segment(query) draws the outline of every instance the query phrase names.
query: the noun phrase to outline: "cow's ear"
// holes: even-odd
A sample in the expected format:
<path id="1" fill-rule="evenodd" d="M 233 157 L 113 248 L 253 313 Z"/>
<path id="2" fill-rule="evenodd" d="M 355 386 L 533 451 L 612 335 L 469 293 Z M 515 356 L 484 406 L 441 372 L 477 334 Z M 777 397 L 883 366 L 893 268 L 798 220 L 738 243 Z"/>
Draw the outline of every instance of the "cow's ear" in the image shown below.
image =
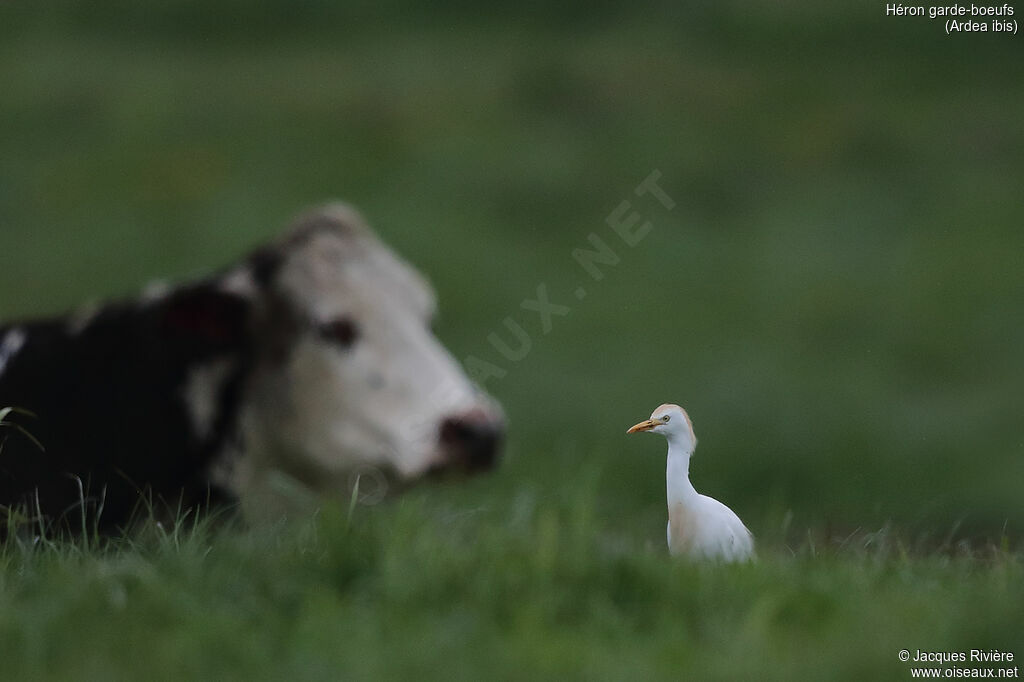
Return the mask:
<path id="1" fill-rule="evenodd" d="M 284 257 L 281 251 L 275 247 L 264 247 L 251 253 L 248 259 L 248 274 L 255 285 L 262 289 L 270 288 L 282 266 Z"/>
<path id="2" fill-rule="evenodd" d="M 251 303 L 245 296 L 236 293 L 225 291 L 212 284 L 184 288 L 173 292 L 158 306 L 162 331 L 173 338 L 216 350 L 240 347 L 245 344 L 249 329 Z"/>

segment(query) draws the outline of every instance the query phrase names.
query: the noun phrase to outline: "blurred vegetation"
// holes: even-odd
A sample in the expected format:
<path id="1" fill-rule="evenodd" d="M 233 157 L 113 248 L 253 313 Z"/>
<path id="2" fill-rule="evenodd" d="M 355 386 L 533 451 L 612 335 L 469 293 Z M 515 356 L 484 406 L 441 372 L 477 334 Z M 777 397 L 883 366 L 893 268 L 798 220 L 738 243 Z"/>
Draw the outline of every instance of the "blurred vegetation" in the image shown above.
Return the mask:
<path id="1" fill-rule="evenodd" d="M 594 491 L 572 491 L 554 503 L 526 493 L 515 494 L 509 506 L 465 507 L 476 494 L 461 487 L 437 496 L 421 489 L 395 503 L 372 509 L 358 507 L 350 523 L 342 504 L 326 507 L 316 520 L 245 532 L 214 528 L 185 517 L 178 526 L 152 526 L 128 540 L 58 542 L 39 537 L 0 545 L 0 648 L 6 680 L 178 679 L 261 680 L 498 679 L 621 680 L 625 679 L 850 680 L 910 678 L 909 665 L 897 659 L 900 648 L 954 651 L 976 648 L 1015 651 L 1023 625 L 1024 572 L 1020 555 L 992 545 L 979 552 L 953 545 L 923 553 L 888 529 L 848 537 L 841 543 L 806 541 L 791 549 L 766 542 L 757 565 L 695 566 L 673 561 L 637 532 L 608 532 Z"/>
<path id="2" fill-rule="evenodd" d="M 885 17 L 883 4 L 701 2 L 437 3 L 300 1 L 98 2 L 0 6 L 0 314 L 4 318 L 60 313 L 89 299 L 131 294 L 155 277 L 183 278 L 210 271 L 274 235 L 300 207 L 337 196 L 358 205 L 386 239 L 434 280 L 443 308 L 438 332 L 460 358 L 475 355 L 503 366 L 508 376 L 487 383 L 511 415 L 509 459 L 498 473 L 459 487 L 430 487 L 415 494 L 484 511 L 486 520 L 511 516 L 523 494 L 544 509 L 583 489 L 590 495 L 588 530 L 660 550 L 664 537 L 664 443 L 623 433 L 662 401 L 688 407 L 701 443 L 692 467 L 696 485 L 738 510 L 771 558 L 796 548 L 889 527 L 930 547 L 1019 541 L 1024 520 L 1020 486 L 1024 478 L 1024 230 L 1024 70 L 1019 37 L 988 33 L 950 37 L 928 19 Z M 658 573 L 651 584 L 673 589 L 659 613 L 678 628 L 644 645 L 678 663 L 710 641 L 715 655 L 741 653 L 731 627 L 765 628 L 785 594 L 760 617 L 739 609 L 773 579 L 810 588 L 834 569 L 841 589 L 910 605 L 903 613 L 929 647 L 960 640 L 937 608 L 942 593 L 976 571 L 936 556 L 913 568 L 792 560 L 755 573 L 703 574 L 664 566 L 658 553 L 612 570 Z M 616 247 L 623 260 L 595 283 L 569 255 L 594 233 Z M 508 315 L 530 332 L 534 348 L 520 363 L 504 362 L 486 340 Z M 604 221 L 624 199 L 655 227 L 636 248 L 625 248 Z M 468 596 L 444 633 L 481 642 L 493 636 Z M 544 335 L 537 314 L 519 308 L 544 283 L 552 300 L 573 307 Z M 982 631 L 985 608 L 1016 596 L 972 584 L 955 601 L 958 609 L 983 590 L 972 620 Z M 340 622 L 319 641 L 347 653 L 375 636 Z M 593 606 L 637 619 L 615 637 L 643 640 L 659 625 L 642 621 L 646 603 L 636 607 Z M 632 190 L 655 169 L 677 206 L 671 211 Z M 894 662 L 898 646 L 881 613 L 867 612 L 853 626 L 879 635 Z M 845 608 L 826 587 L 818 606 L 794 605 L 809 621 Z M 474 582 L 476 544 L 464 544 L 465 569 L 432 578 Z M 703 620 L 688 598 L 728 602 L 720 619 Z M 373 593 L 351 592 L 353 618 L 374 605 Z M 8 600 L 33 605 L 40 594 L 19 586 Z M 688 597 L 676 580 L 710 586 L 704 597 Z M 850 657 L 842 638 L 860 635 L 840 627 L 831 651 Z M 427 622 L 425 611 L 401 626 L 410 638 Z M 241 627 L 231 619 L 211 625 L 226 639 Z M 301 594 L 294 608 L 332 609 Z M 611 656 L 588 661 L 597 670 L 616 670 Z M 601 577 L 569 591 L 607 588 Z M 534 644 L 557 648 L 540 627 Z M 496 530 L 495 542 L 514 542 L 514 533 Z M 443 609 L 451 593 L 426 596 Z M 426 546 L 408 560 L 429 561 Z M 847 594 L 847 608 L 869 608 Z"/>

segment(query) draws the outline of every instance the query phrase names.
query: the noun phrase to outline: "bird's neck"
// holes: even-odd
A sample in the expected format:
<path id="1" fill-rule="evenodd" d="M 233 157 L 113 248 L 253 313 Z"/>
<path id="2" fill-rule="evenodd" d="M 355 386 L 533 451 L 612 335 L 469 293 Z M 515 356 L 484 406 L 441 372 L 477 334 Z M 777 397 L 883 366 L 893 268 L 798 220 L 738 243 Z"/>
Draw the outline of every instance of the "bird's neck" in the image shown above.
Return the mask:
<path id="1" fill-rule="evenodd" d="M 692 446 L 682 444 L 669 440 L 666 475 L 667 493 L 667 498 L 670 509 L 677 504 L 687 504 L 693 502 L 697 497 L 697 493 L 689 478 L 689 463 L 692 452 Z"/>

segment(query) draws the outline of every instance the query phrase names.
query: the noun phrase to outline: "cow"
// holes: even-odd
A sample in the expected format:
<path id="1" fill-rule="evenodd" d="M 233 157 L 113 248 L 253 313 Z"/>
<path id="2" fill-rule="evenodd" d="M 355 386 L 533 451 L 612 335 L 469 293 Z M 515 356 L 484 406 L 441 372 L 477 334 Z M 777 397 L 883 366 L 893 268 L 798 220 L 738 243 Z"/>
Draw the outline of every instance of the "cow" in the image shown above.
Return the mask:
<path id="1" fill-rule="evenodd" d="M 299 215 L 280 238 L 213 276 L 172 286 L 152 286 L 135 299 L 88 307 L 68 316 L 0 325 L 0 408 L 11 406 L 9 429 L 0 429 L 0 505 L 48 520 L 73 519 L 88 512 L 99 529 L 124 529 L 144 506 L 158 503 L 177 510 L 239 505 L 243 517 L 258 517 L 280 507 L 281 480 L 318 498 L 349 495 L 360 472 L 374 478 L 373 485 L 404 484 L 438 471 L 487 471 L 499 461 L 505 421 L 499 404 L 472 382 L 431 331 L 436 299 L 425 279 L 376 237 L 359 214 L 345 204 L 331 203 Z"/>

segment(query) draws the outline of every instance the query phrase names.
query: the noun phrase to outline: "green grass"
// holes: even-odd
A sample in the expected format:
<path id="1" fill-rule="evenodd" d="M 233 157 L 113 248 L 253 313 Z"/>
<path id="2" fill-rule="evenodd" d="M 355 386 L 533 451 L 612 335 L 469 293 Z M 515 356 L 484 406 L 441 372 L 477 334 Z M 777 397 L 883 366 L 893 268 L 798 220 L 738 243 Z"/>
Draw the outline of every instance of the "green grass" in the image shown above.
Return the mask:
<path id="1" fill-rule="evenodd" d="M 714 567 L 673 562 L 642 528 L 628 532 L 601 514 L 599 499 L 577 495 L 557 501 L 521 491 L 508 507 L 497 504 L 465 508 L 471 493 L 440 501 L 434 492 L 418 491 L 397 502 L 370 509 L 358 508 L 350 524 L 341 504 L 321 511 L 316 520 L 257 530 L 150 528 L 131 541 L 11 543 L 0 551 L 0 646 L 6 679 L 211 679 L 479 679 L 481 675 L 502 679 L 901 679 L 910 675 L 896 657 L 899 649 L 1017 648 L 1023 625 L 1024 571 L 1021 554 L 994 547 L 948 546 L 937 552 L 908 546 L 892 532 L 860 533 L 839 544 L 825 540 L 763 543 L 758 564 Z"/>
<path id="2" fill-rule="evenodd" d="M 407 2 L 144 2 L 55 0 L 44 7 L 0 5 L 0 292 L 0 319 L 60 312 L 91 298 L 133 293 L 154 277 L 185 278 L 221 266 L 277 231 L 300 206 L 338 196 L 358 204 L 385 238 L 429 275 L 441 295 L 439 333 L 460 359 L 476 354 L 508 372 L 488 385 L 510 414 L 508 459 L 497 473 L 465 483 L 428 484 L 381 506 L 357 509 L 346 531 L 347 500 L 319 519 L 259 530 L 210 529 L 101 544 L 23 542 L 0 548 L 0 678 L 130 679 L 158 669 L 166 676 L 325 679 L 385 674 L 609 677 L 907 679 L 898 649 L 1020 648 L 1024 457 L 1019 388 L 1024 385 L 1024 247 L 1020 194 L 1024 181 L 1024 67 L 1017 38 L 989 34 L 949 37 L 929 20 L 886 18 L 883 7 L 837 3 L 556 3 L 482 7 L 449 0 L 421 9 Z M 700 442 L 692 468 L 696 485 L 735 508 L 759 538 L 758 566 L 699 570 L 670 562 L 664 550 L 664 443 L 622 433 L 664 400 L 688 407 Z M 625 199 L 655 225 L 651 235 L 594 283 L 570 257 L 592 232 L 615 244 L 605 218 Z M 508 315 L 530 332 L 534 348 L 520 363 L 503 362 L 486 340 Z M 519 307 L 541 285 L 573 311 L 544 335 L 536 315 Z M 678 206 L 670 212 L 632 192 L 654 168 Z"/>

